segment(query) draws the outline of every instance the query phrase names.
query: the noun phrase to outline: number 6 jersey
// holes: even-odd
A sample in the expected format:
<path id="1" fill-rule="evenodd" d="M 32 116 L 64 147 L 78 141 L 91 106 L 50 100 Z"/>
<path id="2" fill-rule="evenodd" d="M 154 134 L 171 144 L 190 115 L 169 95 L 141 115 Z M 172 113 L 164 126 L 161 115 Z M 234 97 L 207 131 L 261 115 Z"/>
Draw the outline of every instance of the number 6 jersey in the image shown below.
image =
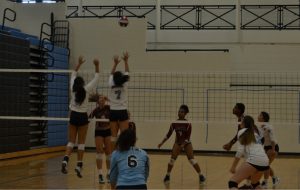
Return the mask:
<path id="1" fill-rule="evenodd" d="M 122 151 L 122 152 L 117 150 L 112 153 L 111 162 L 111 166 L 110 181 L 118 186 L 122 186 L 141 185 L 146 184 L 148 176 L 149 176 L 149 159 L 146 152 L 143 150 L 135 147 L 131 147 L 128 151 Z"/>

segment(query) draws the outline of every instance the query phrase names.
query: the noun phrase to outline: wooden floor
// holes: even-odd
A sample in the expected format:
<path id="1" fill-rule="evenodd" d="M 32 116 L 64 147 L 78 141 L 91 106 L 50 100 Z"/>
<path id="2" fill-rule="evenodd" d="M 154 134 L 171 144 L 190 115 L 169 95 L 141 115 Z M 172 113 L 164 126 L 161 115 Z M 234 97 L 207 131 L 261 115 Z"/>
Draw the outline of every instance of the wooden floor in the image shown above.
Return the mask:
<path id="1" fill-rule="evenodd" d="M 95 153 L 89 152 L 85 154 L 84 165 L 83 178 L 79 179 L 75 174 L 74 169 L 76 161 L 76 154 L 72 155 L 69 166 L 69 174 L 65 175 L 60 172 L 60 166 L 63 152 L 54 153 L 16 159 L 4 160 L 0 161 L 0 189 L 16 189 L 20 188 L 25 189 L 107 189 L 111 187 L 107 184 L 101 185 L 97 183 L 97 172 L 95 164 Z M 226 189 L 228 180 L 230 176 L 229 169 L 233 159 L 231 156 L 198 155 L 195 157 L 199 164 L 204 174 L 207 178 L 207 183 L 203 186 L 198 185 L 198 179 L 195 171 L 183 155 L 178 158 L 171 174 L 171 181 L 169 186 L 165 186 L 162 181 L 166 171 L 169 155 L 165 154 L 149 153 L 150 161 L 150 176 L 148 182 L 148 189 Z M 281 157 L 274 161 L 273 167 L 279 177 L 281 182 L 277 189 L 300 189 L 300 157 Z"/>

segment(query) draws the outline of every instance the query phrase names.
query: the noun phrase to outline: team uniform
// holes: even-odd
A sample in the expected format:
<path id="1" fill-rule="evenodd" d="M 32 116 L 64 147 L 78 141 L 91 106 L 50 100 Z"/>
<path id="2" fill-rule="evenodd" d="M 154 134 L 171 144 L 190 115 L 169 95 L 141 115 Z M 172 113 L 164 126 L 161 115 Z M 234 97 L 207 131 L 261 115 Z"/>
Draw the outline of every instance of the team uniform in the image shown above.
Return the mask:
<path id="1" fill-rule="evenodd" d="M 98 121 L 96 122 L 95 131 L 95 137 L 99 136 L 104 138 L 110 136 L 111 136 L 111 132 L 109 124 L 109 121 Z M 94 109 L 91 113 L 89 117 L 92 118 L 94 117 L 98 119 L 109 119 L 110 109 L 111 108 L 107 105 L 106 105 L 102 108 L 98 107 Z"/>
<path id="2" fill-rule="evenodd" d="M 267 155 L 266 154 L 262 145 L 256 142 L 248 145 L 242 145 L 238 140 L 237 143 L 237 151 L 235 157 L 240 158 L 243 156 L 244 156 L 246 160 L 245 161 L 251 165 L 259 171 L 264 171 L 268 169 L 269 169 L 269 160 Z M 246 128 L 242 129 L 238 132 L 238 138 L 244 131 L 245 133 Z"/>
<path id="3" fill-rule="evenodd" d="M 110 178 L 110 182 L 116 184 L 117 189 L 147 189 L 146 183 L 149 175 L 149 159 L 146 152 L 144 150 L 134 147 L 130 147 L 129 151 L 123 151 L 121 152 L 117 150 L 112 153 L 111 162 L 111 169 Z"/>
<path id="4" fill-rule="evenodd" d="M 74 125 L 75 126 L 82 126 L 88 124 L 88 117 L 87 113 L 88 109 L 88 98 L 85 98 L 83 102 L 80 104 L 76 103 L 75 100 L 75 92 L 73 92 L 72 87 L 73 89 L 74 80 L 75 80 L 77 76 L 77 72 L 75 71 L 73 71 L 71 77 L 70 85 L 71 95 L 71 99 L 69 107 L 71 111 L 70 116 L 70 124 Z M 88 84 L 84 86 L 84 88 L 87 94 L 92 92 L 93 89 L 96 88 L 99 77 L 99 73 L 95 73 L 95 75 L 92 81 L 91 80 Z"/>
<path id="5" fill-rule="evenodd" d="M 109 80 L 109 87 L 111 88 L 109 93 L 110 109 L 111 110 L 110 115 L 110 121 L 124 121 L 129 119 L 127 110 L 128 104 L 128 94 L 127 96 L 128 90 L 128 82 L 125 82 L 122 87 L 116 86 L 115 85 L 113 79 L 113 75 L 110 75 Z M 129 73 L 125 71 L 124 75 L 129 75 Z"/>
<path id="6" fill-rule="evenodd" d="M 168 132 L 166 136 L 167 139 L 169 139 L 173 132 L 174 130 L 176 134 L 175 144 L 176 142 L 179 145 L 186 143 L 191 143 L 190 140 L 190 138 L 192 127 L 191 123 L 182 123 L 178 122 L 178 123 L 175 122 L 171 124 Z M 187 120 L 182 120 L 185 121 Z"/>
<path id="7" fill-rule="evenodd" d="M 262 130 L 264 141 L 263 146 L 264 144 L 264 148 L 266 152 L 271 149 L 272 149 L 272 142 L 276 143 L 275 144 L 275 150 L 278 154 L 279 150 L 279 147 L 277 143 L 277 140 L 274 134 L 274 130 L 272 126 L 270 124 L 266 123 L 262 126 Z"/>

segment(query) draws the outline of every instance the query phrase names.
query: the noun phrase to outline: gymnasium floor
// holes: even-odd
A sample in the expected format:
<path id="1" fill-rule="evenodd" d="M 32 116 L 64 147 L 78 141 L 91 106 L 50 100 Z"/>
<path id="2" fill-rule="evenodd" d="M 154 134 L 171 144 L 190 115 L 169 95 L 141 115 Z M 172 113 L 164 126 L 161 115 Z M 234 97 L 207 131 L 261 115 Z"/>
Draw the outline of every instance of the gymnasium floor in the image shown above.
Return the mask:
<path id="1" fill-rule="evenodd" d="M 15 159 L 9 159 L 0 161 L 0 189 L 107 189 L 111 187 L 107 184 L 101 185 L 97 183 L 97 172 L 95 162 L 95 152 L 86 152 L 84 160 L 84 165 L 83 178 L 79 179 L 75 174 L 74 169 L 76 161 L 76 156 L 74 153 L 71 157 L 69 167 L 69 174 L 65 175 L 60 172 L 60 166 L 63 152 L 59 152 Z M 227 181 L 230 177 L 229 168 L 233 160 L 232 156 L 226 156 L 201 154 L 197 154 L 195 158 L 198 162 L 204 174 L 207 178 L 206 184 L 201 186 L 198 183 L 198 179 L 196 174 L 184 155 L 179 156 L 171 174 L 171 181 L 169 186 L 165 186 L 162 181 L 166 171 L 167 164 L 169 160 L 169 155 L 165 153 L 149 153 L 150 161 L 150 176 L 148 182 L 148 189 L 227 189 Z M 281 182 L 277 189 L 300 189 L 300 157 L 286 157 L 281 156 L 274 162 L 273 167 L 277 173 Z"/>

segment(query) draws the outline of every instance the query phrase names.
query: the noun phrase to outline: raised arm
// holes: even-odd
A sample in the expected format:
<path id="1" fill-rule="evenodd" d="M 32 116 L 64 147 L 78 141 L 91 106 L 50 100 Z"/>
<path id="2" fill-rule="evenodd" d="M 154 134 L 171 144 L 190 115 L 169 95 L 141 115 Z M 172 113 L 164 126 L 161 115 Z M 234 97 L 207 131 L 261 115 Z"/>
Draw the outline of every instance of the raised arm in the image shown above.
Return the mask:
<path id="1" fill-rule="evenodd" d="M 83 56 L 79 56 L 78 61 L 78 63 L 76 65 L 74 70 L 71 75 L 70 84 L 70 90 L 72 90 L 75 78 L 77 77 L 77 73 L 81 66 L 85 61 Z"/>
<path id="2" fill-rule="evenodd" d="M 100 64 L 98 59 L 94 59 L 93 63 L 95 66 L 95 76 L 92 81 L 89 82 L 85 87 L 86 90 L 90 93 L 97 85 L 99 77 L 99 64 Z"/>
<path id="3" fill-rule="evenodd" d="M 79 56 L 77 65 L 75 66 L 75 70 L 77 73 L 83 63 L 85 62 L 85 60 L 83 56 Z"/>
<path id="4" fill-rule="evenodd" d="M 115 55 L 113 59 L 114 59 L 113 68 L 112 66 L 111 75 L 113 75 L 115 73 L 117 65 L 119 64 L 121 60 L 120 61 L 119 56 Z"/>
<path id="5" fill-rule="evenodd" d="M 124 60 L 125 68 L 125 72 L 129 72 L 129 67 L 128 62 L 129 54 L 127 51 L 123 53 L 123 55 L 122 59 Z"/>
<path id="6" fill-rule="evenodd" d="M 99 69 L 100 71 L 99 66 L 100 63 L 98 59 L 94 59 L 93 64 L 94 62 L 95 68 L 95 72 L 98 73 L 99 73 Z"/>

